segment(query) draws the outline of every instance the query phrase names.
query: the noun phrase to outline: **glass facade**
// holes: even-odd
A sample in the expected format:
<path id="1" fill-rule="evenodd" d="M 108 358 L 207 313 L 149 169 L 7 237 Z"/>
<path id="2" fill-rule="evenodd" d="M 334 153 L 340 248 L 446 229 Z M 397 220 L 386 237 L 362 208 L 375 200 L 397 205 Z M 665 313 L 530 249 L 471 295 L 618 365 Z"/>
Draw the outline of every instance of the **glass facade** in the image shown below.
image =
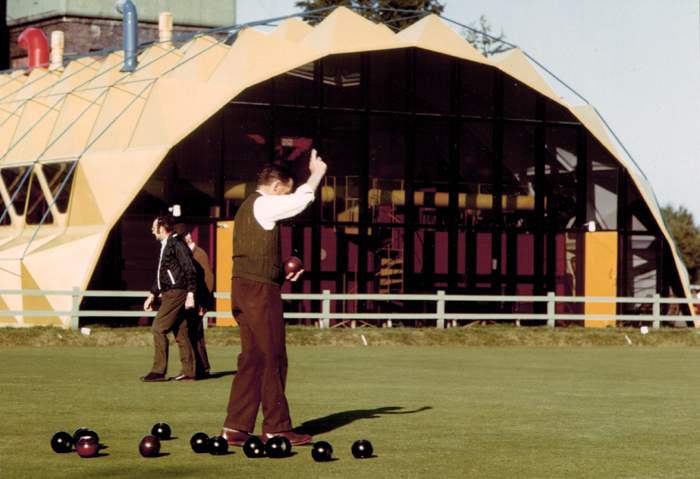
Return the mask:
<path id="1" fill-rule="evenodd" d="M 270 160 L 288 165 L 302 183 L 308 175 L 309 150 L 316 148 L 330 167 L 313 207 L 283 225 L 283 252 L 300 256 L 307 268 L 302 282 L 284 286 L 286 292 L 370 292 L 478 294 L 541 295 L 553 290 L 559 295 L 585 295 L 584 278 L 585 232 L 592 221 L 598 231 L 618 231 L 619 296 L 645 296 L 652 292 L 680 294 L 680 283 L 663 236 L 626 170 L 567 109 L 498 69 L 429 51 L 411 48 L 393 50 L 332 55 L 248 88 L 173 150 L 128 211 L 128 220 L 141 218 L 144 223 L 169 205 L 180 203 L 188 221 L 203 224 L 234 218 L 237 206 L 254 190 L 258 172 Z M 344 305 L 348 308 L 389 309 L 396 305 L 370 302 Z M 531 312 L 533 304 L 504 304 L 491 306 Z M 146 286 L 129 283 L 130 290 Z"/>

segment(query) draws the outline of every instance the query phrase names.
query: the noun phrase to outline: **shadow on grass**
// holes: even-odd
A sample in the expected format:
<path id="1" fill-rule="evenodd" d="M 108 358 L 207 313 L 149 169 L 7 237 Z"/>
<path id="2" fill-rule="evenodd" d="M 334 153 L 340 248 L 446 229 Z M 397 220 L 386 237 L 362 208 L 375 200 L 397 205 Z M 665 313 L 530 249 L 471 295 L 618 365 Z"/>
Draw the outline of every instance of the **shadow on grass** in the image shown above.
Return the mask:
<path id="1" fill-rule="evenodd" d="M 223 371 L 221 372 L 211 373 L 209 377 L 209 379 L 215 379 L 227 376 L 231 376 L 236 374 L 238 372 L 236 371 Z"/>
<path id="2" fill-rule="evenodd" d="M 338 428 L 346 426 L 358 420 L 365 419 L 374 419 L 379 418 L 383 415 L 406 414 L 411 414 L 433 409 L 427 406 L 419 409 L 404 412 L 403 407 L 385 407 L 373 409 L 354 410 L 337 413 L 321 418 L 311 420 L 305 422 L 293 430 L 296 434 L 307 434 L 313 436 L 329 432 Z"/>

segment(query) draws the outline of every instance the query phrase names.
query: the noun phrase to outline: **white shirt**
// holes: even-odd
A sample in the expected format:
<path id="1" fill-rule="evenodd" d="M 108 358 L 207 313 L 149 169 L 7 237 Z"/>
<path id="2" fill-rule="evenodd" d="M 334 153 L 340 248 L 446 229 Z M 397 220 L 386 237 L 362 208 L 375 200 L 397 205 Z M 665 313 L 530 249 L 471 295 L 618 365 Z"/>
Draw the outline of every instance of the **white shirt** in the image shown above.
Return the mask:
<path id="1" fill-rule="evenodd" d="M 258 190 L 263 196 L 255 200 L 253 211 L 255 218 L 264 229 L 269 231 L 273 229 L 277 221 L 295 216 L 300 213 L 310 204 L 315 200 L 314 192 L 310 186 L 303 184 L 292 194 L 288 195 L 265 195 L 262 191 Z"/>

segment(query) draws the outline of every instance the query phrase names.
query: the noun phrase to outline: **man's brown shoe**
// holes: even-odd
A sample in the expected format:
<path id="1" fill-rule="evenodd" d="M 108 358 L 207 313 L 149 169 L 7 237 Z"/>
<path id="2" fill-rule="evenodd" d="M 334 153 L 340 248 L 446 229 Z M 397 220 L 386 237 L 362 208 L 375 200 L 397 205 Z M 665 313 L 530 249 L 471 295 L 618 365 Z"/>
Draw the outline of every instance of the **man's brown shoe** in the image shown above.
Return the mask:
<path id="1" fill-rule="evenodd" d="M 277 436 L 281 436 L 285 437 L 290 440 L 291 444 L 294 446 L 307 444 L 312 441 L 312 436 L 300 434 L 296 434 L 291 431 L 284 432 L 272 433 L 262 434 L 261 439 L 266 442 L 273 437 Z"/>
<path id="2" fill-rule="evenodd" d="M 148 375 L 140 377 L 141 381 L 148 382 L 154 382 L 167 381 L 167 380 L 164 375 L 152 372 L 151 371 Z"/>
<path id="3" fill-rule="evenodd" d="M 252 436 L 245 432 L 229 429 L 224 428 L 219 435 L 227 441 L 229 445 L 234 446 L 243 446 L 246 440 Z"/>

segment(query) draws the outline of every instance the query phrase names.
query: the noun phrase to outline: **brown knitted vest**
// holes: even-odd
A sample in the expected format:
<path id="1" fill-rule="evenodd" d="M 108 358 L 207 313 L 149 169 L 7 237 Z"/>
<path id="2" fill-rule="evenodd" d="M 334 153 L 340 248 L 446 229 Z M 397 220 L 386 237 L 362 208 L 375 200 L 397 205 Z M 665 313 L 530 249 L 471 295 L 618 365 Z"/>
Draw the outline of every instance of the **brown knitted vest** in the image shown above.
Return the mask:
<path id="1" fill-rule="evenodd" d="M 255 192 L 247 198 L 238 210 L 234 219 L 233 246 L 233 261 L 232 276 L 280 286 L 284 283 L 284 274 L 281 256 L 281 240 L 278 224 L 270 231 L 265 230 L 254 217 L 253 206 L 256 199 L 262 196 L 260 192 Z"/>

